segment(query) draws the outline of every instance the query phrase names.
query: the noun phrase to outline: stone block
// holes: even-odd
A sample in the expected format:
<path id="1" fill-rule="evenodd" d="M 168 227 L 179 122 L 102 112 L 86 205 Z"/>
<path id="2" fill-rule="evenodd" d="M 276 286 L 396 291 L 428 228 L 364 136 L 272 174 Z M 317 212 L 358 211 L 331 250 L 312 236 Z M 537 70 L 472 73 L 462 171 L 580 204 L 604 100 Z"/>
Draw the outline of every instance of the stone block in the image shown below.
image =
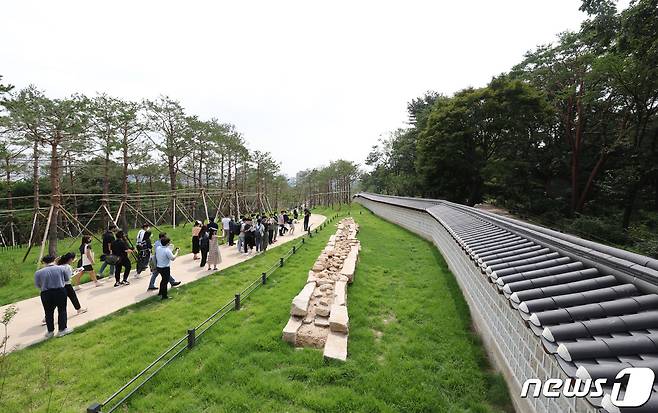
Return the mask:
<path id="1" fill-rule="evenodd" d="M 309 302 L 315 288 L 315 283 L 313 282 L 311 283 L 307 283 L 297 296 L 293 298 L 292 302 L 291 311 L 291 315 L 296 316 L 304 316 L 307 314 Z"/>
<path id="2" fill-rule="evenodd" d="M 346 285 L 347 280 L 345 277 L 345 281 L 340 281 L 336 282 L 334 292 L 335 296 L 334 301 L 334 305 L 342 306 L 346 305 L 347 294 L 347 290 Z"/>
<path id="3" fill-rule="evenodd" d="M 323 354 L 325 358 L 334 359 L 342 361 L 346 361 L 347 355 L 347 347 L 348 335 L 344 333 L 338 333 L 331 331 L 329 332 L 325 345 Z"/>
<path id="4" fill-rule="evenodd" d="M 315 311 L 316 315 L 325 317 L 330 315 L 331 310 L 329 306 L 320 304 L 316 306 Z"/>
<path id="5" fill-rule="evenodd" d="M 284 328 L 282 337 L 284 341 L 288 342 L 294 345 L 296 341 L 297 332 L 301 326 L 303 322 L 301 317 L 291 317 L 288 322 Z"/>
<path id="6" fill-rule="evenodd" d="M 338 305 L 334 304 L 331 308 L 331 312 L 329 317 L 330 329 L 332 332 L 348 333 L 349 329 L 349 319 L 348 314 L 347 307 L 343 305 Z"/>

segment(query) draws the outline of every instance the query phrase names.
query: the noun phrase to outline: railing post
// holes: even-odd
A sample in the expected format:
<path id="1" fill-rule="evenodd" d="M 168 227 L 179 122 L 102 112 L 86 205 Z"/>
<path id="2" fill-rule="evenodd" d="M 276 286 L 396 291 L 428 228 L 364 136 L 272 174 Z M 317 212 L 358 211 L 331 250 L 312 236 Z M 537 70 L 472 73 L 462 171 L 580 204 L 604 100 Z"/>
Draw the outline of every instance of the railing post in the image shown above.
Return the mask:
<path id="1" fill-rule="evenodd" d="M 280 261 L 280 267 L 283 267 L 284 263 L 284 259 L 282 256 L 279 261 Z"/>
<path id="2" fill-rule="evenodd" d="M 89 413 L 101 413 L 101 410 L 102 406 L 98 403 L 93 403 L 87 408 L 86 412 Z"/>
<path id="3" fill-rule="evenodd" d="M 293 246 L 292 250 L 292 254 L 295 254 L 296 252 L 296 246 Z"/>
<path id="4" fill-rule="evenodd" d="M 265 272 L 264 271 L 261 275 L 261 280 L 263 285 L 267 284 L 266 283 L 267 277 L 267 273 Z"/>
<path id="5" fill-rule="evenodd" d="M 305 243 L 305 239 L 306 238 L 302 237 L 301 242 L 303 245 Z"/>
<path id="6" fill-rule="evenodd" d="M 196 338 L 195 333 L 195 329 L 189 329 L 187 330 L 188 346 L 187 344 L 188 349 L 192 349 L 194 347 Z"/>
<path id="7" fill-rule="evenodd" d="M 235 311 L 240 310 L 240 294 L 238 293 L 236 295 L 235 293 L 235 298 L 234 309 L 237 310 Z"/>

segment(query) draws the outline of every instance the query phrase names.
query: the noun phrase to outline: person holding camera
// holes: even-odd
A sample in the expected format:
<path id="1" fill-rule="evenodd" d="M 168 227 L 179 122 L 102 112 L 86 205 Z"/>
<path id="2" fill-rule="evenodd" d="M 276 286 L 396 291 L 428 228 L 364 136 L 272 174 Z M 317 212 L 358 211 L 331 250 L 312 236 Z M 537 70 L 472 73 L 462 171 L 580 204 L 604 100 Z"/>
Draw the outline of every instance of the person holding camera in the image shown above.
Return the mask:
<path id="1" fill-rule="evenodd" d="M 157 272 L 161 277 L 159 293 L 161 300 L 165 300 L 169 298 L 167 294 L 167 287 L 170 280 L 171 269 L 170 268 L 171 261 L 174 261 L 177 257 L 180 249 L 177 247 L 173 253 L 169 246 L 171 240 L 167 237 L 161 238 L 161 246 L 158 246 L 155 253 L 157 265 Z"/>

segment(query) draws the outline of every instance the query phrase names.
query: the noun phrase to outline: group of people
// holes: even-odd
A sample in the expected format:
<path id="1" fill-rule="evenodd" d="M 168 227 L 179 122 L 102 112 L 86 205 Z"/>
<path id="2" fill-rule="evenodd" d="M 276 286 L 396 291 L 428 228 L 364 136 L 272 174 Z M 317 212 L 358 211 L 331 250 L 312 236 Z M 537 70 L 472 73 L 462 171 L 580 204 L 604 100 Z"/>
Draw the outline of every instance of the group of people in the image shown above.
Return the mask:
<path id="1" fill-rule="evenodd" d="M 182 283 L 172 278 L 170 270 L 171 262 L 177 258 L 180 249 L 171 250 L 171 241 L 164 232 L 159 235 L 159 239 L 152 246 L 150 228 L 148 224 L 144 224 L 138 234 L 136 242 L 136 248 L 131 245 L 124 232 L 114 227 L 109 228 L 103 235 L 102 242 L 103 253 L 100 258 L 102 262 L 98 275 L 94 271 L 95 258 L 91 244 L 92 236 L 83 236 L 79 250 L 80 258 L 76 261 L 76 254 L 70 251 L 59 257 L 48 255 L 42 258 L 43 267 L 35 272 L 35 285 L 39 290 L 44 313 L 43 325 L 47 326 L 46 338 L 54 337 L 54 314 L 56 309 L 58 316 L 58 337 L 68 334 L 74 330 L 67 326 L 67 302 L 70 300 L 78 314 L 86 313 L 87 309 L 82 307 L 76 293 L 83 275 L 88 273 L 95 286 L 101 285 L 98 279 L 103 277 L 104 271 L 108 266 L 110 274 L 114 274 L 115 280 L 114 287 L 129 284 L 128 277 L 132 267 L 129 254 L 137 253 L 137 277 L 147 268 L 150 268 L 151 276 L 148 290 L 158 290 L 162 301 L 168 299 L 168 284 L 176 286 Z M 161 278 L 159 288 L 155 288 L 155 280 L 159 274 Z"/>
<path id="2" fill-rule="evenodd" d="M 261 253 L 267 250 L 268 246 L 278 241 L 276 236 L 282 236 L 286 234 L 293 235 L 295 231 L 295 224 L 299 216 L 298 208 L 293 208 L 291 212 L 282 209 L 279 214 L 273 213 L 269 214 L 259 213 L 252 216 L 242 216 L 237 219 L 232 216 L 221 218 L 223 241 L 230 246 L 236 246 L 238 252 L 247 255 L 254 253 Z M 201 241 L 203 241 L 204 228 L 216 228 L 217 226 L 212 217 L 207 227 L 197 222 L 200 227 Z M 309 228 L 310 211 L 304 208 L 304 229 L 306 232 Z M 203 267 L 204 251 L 201 247 L 201 258 Z M 195 244 L 195 232 L 193 228 L 193 249 Z M 193 250 L 196 258 L 197 250 Z"/>
<path id="3" fill-rule="evenodd" d="M 42 258 L 43 267 L 35 272 L 35 286 L 41 290 L 40 295 L 45 315 L 42 321 L 47 327 L 46 338 L 54 337 L 54 311 L 58 312 L 58 336 L 69 334 L 73 329 L 67 327 L 67 301 L 70 300 L 78 314 L 88 311 L 82 307 L 76 294 L 83 274 L 87 273 L 96 287 L 102 284 L 97 280 L 103 277 L 105 269 L 109 267 L 109 273 L 114 275 L 115 280 L 114 287 L 130 284 L 128 277 L 132 268 L 130 256 L 134 254 L 136 262 L 136 278 L 147 269 L 151 272 L 148 291 L 157 290 L 162 301 L 168 299 L 168 285 L 173 287 L 182 284 L 171 275 L 171 264 L 178 256 L 180 249 L 174 247 L 166 233 L 160 233 L 157 240 L 153 243 L 149 224 L 143 224 L 137 235 L 134 247 L 128 239 L 125 232 L 115 227 L 108 228 L 102 236 L 102 245 L 101 266 L 97 275 L 93 267 L 96 262 L 92 246 L 92 236 L 83 236 L 79 249 L 80 255 L 74 270 L 73 264 L 76 260 L 76 253 L 69 252 L 59 257 L 48 255 Z M 283 210 L 278 214 L 257 214 L 253 216 L 243 216 L 236 220 L 233 216 L 221 218 L 222 236 L 229 246 L 237 246 L 238 252 L 244 254 L 266 252 L 267 246 L 277 242 L 277 237 L 295 233 L 295 223 L 299 217 L 299 210 L 295 208 L 290 212 Z M 208 266 L 208 271 L 217 270 L 222 259 L 219 247 L 219 226 L 212 217 L 207 224 L 197 220 L 192 229 L 192 250 L 194 260 L 200 260 L 200 267 Z M 304 208 L 303 213 L 304 231 L 310 231 L 310 211 Z M 159 274 L 161 278 L 159 286 L 154 285 Z"/>

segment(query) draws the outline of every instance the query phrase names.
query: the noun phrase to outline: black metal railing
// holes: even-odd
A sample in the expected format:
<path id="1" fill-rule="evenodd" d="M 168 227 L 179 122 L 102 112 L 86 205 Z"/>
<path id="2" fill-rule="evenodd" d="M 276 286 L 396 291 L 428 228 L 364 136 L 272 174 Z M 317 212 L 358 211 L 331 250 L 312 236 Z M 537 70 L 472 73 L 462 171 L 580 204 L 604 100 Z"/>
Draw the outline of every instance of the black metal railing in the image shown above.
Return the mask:
<path id="1" fill-rule="evenodd" d="M 195 327 L 187 330 L 187 334 L 179 339 L 145 368 L 101 403 L 94 403 L 85 409 L 87 413 L 112 413 L 145 385 L 161 370 L 186 350 L 190 350 L 194 348 L 198 339 L 231 311 L 239 311 L 242 303 L 252 293 L 261 286 L 266 284 L 268 278 L 279 268 L 283 267 L 285 262 L 305 244 L 306 236 L 311 237 L 336 219 L 341 215 L 337 213 L 325 221 L 300 239 L 292 248 L 281 257 L 278 262 L 270 267 L 241 291 L 235 294 L 234 299 L 230 300 Z"/>

